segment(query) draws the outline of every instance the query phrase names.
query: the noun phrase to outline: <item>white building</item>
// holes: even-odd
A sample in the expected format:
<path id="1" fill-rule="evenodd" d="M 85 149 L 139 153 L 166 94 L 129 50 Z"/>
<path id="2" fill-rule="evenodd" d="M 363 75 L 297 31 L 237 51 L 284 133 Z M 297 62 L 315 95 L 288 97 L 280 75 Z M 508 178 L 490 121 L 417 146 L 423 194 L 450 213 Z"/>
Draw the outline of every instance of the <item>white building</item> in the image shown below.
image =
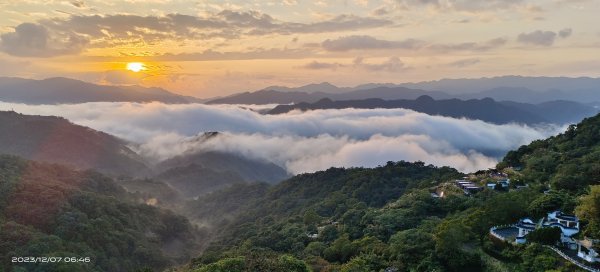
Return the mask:
<path id="1" fill-rule="evenodd" d="M 576 216 L 564 214 L 560 211 L 554 211 L 546 215 L 548 216 L 544 218 L 540 227 L 544 228 L 549 227 L 556 227 L 561 229 L 561 242 L 572 249 L 576 249 L 577 245 L 575 240 L 571 238 L 571 237 L 579 232 L 579 221 Z M 522 218 L 515 226 L 519 231 L 515 241 L 516 243 L 523 244 L 527 242 L 525 236 L 537 228 L 536 224 L 529 218 Z"/>
<path id="2" fill-rule="evenodd" d="M 474 183 L 466 180 L 455 180 L 455 182 L 456 186 L 457 186 L 463 190 L 466 195 L 469 195 L 480 191 L 483 190 L 483 187 L 481 187 Z"/>
<path id="3" fill-rule="evenodd" d="M 573 215 L 569 215 L 565 214 L 560 211 L 555 211 L 550 213 L 549 213 L 543 223 L 543 227 L 559 227 L 561 230 L 561 242 L 569 245 L 573 249 L 575 249 L 576 243 L 571 237 L 579 232 L 579 221 L 577 217 Z"/>
<path id="4" fill-rule="evenodd" d="M 518 228 L 518 234 L 515 240 L 515 242 L 519 244 L 523 244 L 527 242 L 525 236 L 531 232 L 536 229 L 536 224 L 529 218 L 523 218 L 514 226 Z"/>

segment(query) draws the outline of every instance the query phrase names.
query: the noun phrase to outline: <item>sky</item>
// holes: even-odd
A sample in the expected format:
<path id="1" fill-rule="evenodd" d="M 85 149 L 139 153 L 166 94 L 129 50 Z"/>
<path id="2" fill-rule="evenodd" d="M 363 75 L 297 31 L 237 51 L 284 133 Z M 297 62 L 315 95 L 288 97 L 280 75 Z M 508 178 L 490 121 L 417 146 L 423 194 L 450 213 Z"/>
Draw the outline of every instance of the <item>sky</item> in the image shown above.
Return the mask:
<path id="1" fill-rule="evenodd" d="M 68 77 L 100 84 L 133 84 L 162 87 L 177 93 L 205 98 L 261 89 L 273 85 L 296 86 L 327 81 L 339 86 L 352 86 L 367 83 L 396 83 L 434 80 L 444 78 L 471 78 L 510 75 L 541 76 L 600 77 L 600 25 L 597 18 L 600 11 L 600 0 L 378 0 L 303 1 L 299 0 L 264 1 L 104 0 L 2 0 L 0 4 L 0 76 L 13 76 L 29 78 Z M 137 73 L 126 69 L 129 62 L 142 62 L 145 69 Z"/>

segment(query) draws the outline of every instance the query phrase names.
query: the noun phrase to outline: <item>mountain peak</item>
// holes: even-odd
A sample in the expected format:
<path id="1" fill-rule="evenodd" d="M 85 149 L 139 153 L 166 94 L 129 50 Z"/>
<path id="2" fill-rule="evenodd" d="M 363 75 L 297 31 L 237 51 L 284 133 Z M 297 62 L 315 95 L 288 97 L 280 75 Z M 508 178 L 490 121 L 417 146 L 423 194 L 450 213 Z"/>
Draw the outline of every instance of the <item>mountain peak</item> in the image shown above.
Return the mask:
<path id="1" fill-rule="evenodd" d="M 430 102 L 435 101 L 431 96 L 427 95 L 423 95 L 419 96 L 416 100 L 418 102 Z"/>

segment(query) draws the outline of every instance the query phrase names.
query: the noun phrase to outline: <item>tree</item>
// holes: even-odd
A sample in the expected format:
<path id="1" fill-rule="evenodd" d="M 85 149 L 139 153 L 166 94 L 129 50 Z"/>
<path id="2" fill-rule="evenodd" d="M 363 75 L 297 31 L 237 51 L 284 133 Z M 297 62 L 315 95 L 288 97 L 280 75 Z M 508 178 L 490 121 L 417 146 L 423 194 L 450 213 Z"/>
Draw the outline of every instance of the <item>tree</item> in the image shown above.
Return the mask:
<path id="1" fill-rule="evenodd" d="M 560 257 L 550 250 L 541 246 L 540 244 L 532 244 L 527 246 L 521 255 L 523 260 L 520 271 L 535 272 L 542 272 L 547 271 L 551 269 L 555 269 L 558 267 L 559 259 Z"/>
<path id="2" fill-rule="evenodd" d="M 561 233 L 561 229 L 557 227 L 551 227 L 549 228 L 543 228 L 537 229 L 531 232 L 527 235 L 527 240 L 531 242 L 535 242 L 547 245 L 555 245 L 558 240 L 560 239 Z"/>
<path id="3" fill-rule="evenodd" d="M 314 209 L 310 209 L 304 213 L 303 221 L 305 225 L 314 225 L 320 223 L 322 219 L 322 217 L 318 215 L 316 211 Z"/>
<path id="4" fill-rule="evenodd" d="M 390 240 L 390 252 L 394 258 L 409 266 L 417 265 L 425 258 L 433 253 L 435 246 L 434 236 L 429 233 L 422 231 L 419 229 L 409 229 L 411 230 L 401 231 L 392 236 Z"/>
<path id="5" fill-rule="evenodd" d="M 481 271 L 481 261 L 479 255 L 476 253 L 471 253 L 461 249 L 465 243 L 470 241 L 469 238 L 473 236 L 470 230 L 459 220 L 453 220 L 451 221 L 447 221 L 439 225 L 437 230 L 435 239 L 436 243 L 435 250 L 437 257 L 441 259 L 449 271 Z"/>
<path id="6" fill-rule="evenodd" d="M 367 261 L 360 257 L 355 257 L 347 263 L 341 266 L 341 272 L 367 272 L 371 271 L 367 263 Z"/>
<path id="7" fill-rule="evenodd" d="M 588 224 L 584 230 L 584 234 L 594 238 L 600 238 L 600 185 L 596 185 L 594 186 L 590 186 L 590 190 L 589 193 L 581 197 L 578 205 L 575 210 L 576 215 L 582 220 L 587 222 Z"/>
<path id="8" fill-rule="evenodd" d="M 290 255 L 281 255 L 277 260 L 277 271 L 302 272 L 308 272 L 311 270 L 310 269 L 304 261 L 296 259 L 296 258 Z"/>
<path id="9" fill-rule="evenodd" d="M 333 242 L 331 246 L 326 249 L 323 254 L 325 259 L 331 262 L 337 262 L 344 263 L 348 261 L 353 256 L 357 253 L 357 249 L 355 245 L 349 240 L 347 235 L 344 235 Z"/>
<path id="10" fill-rule="evenodd" d="M 323 230 L 320 234 L 320 240 L 327 242 L 333 241 L 338 238 L 339 233 L 336 227 L 331 225 L 327 225 L 327 226 L 323 228 Z"/>
<path id="11" fill-rule="evenodd" d="M 565 193 L 557 192 L 552 192 L 548 194 L 541 195 L 530 203 L 527 209 L 530 215 L 534 217 L 540 217 L 545 216 L 545 213 L 560 209 L 567 213 L 563 208 L 567 203 L 571 197 Z"/>
<path id="12" fill-rule="evenodd" d="M 325 244 L 321 242 L 315 241 L 310 243 L 305 247 L 304 252 L 307 254 L 315 256 L 321 256 L 324 250 L 327 248 Z"/>
<path id="13" fill-rule="evenodd" d="M 236 257 L 234 258 L 228 258 L 220 260 L 218 262 L 207 265 L 195 271 L 198 272 L 240 272 L 244 271 L 245 267 L 245 257 Z"/>

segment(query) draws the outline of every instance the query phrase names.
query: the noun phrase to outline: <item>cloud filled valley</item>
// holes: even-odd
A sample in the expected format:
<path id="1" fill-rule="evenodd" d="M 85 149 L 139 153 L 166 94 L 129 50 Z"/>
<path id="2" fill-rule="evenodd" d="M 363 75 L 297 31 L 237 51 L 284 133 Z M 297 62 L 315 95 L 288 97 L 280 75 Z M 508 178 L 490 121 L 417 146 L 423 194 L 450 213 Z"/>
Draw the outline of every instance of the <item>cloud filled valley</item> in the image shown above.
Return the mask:
<path id="1" fill-rule="evenodd" d="M 134 148 L 142 155 L 156 161 L 163 160 L 185 152 L 198 151 L 223 151 L 272 162 L 284 167 L 293 174 L 322 170 L 334 166 L 346 167 L 361 166 L 371 167 L 398 160 L 419 161 L 440 166 L 451 166 L 463 171 L 470 171 L 492 167 L 505 152 L 536 139 L 544 138 L 561 132 L 566 128 L 553 126 L 533 127 L 514 124 L 496 125 L 480 121 L 434 116 L 403 109 L 362 109 L 318 110 L 306 112 L 294 112 L 278 115 L 264 115 L 248 109 L 233 105 L 180 104 L 170 105 L 159 103 L 95 103 L 51 105 L 33 105 L 0 103 L 0 110 L 13 110 L 26 114 L 62 116 L 75 123 L 112 134 L 137 144 Z M 221 132 L 215 137 L 200 137 L 203 133 L 213 131 Z"/>

